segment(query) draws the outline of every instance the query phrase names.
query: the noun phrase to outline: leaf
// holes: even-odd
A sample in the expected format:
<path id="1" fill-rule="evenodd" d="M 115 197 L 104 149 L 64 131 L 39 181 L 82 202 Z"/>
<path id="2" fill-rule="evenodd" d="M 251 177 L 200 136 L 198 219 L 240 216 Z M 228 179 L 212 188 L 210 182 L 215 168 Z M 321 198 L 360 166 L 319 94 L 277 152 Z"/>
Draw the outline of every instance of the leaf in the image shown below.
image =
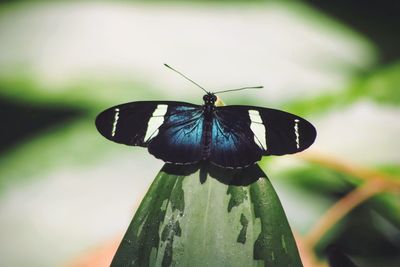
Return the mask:
<path id="1" fill-rule="evenodd" d="M 292 184 L 294 184 L 305 191 L 309 196 L 316 195 L 322 195 L 329 199 L 337 200 L 353 190 L 354 188 L 362 183 L 359 178 L 324 167 L 317 164 L 308 164 L 305 166 L 287 171 L 283 171 L 282 175 Z M 400 197 L 398 194 L 390 193 L 382 193 L 366 201 L 364 204 L 377 212 L 387 220 L 391 222 L 397 229 L 400 229 Z M 381 168 L 385 173 L 398 173 L 398 167 L 392 166 L 386 166 Z"/>
<path id="2" fill-rule="evenodd" d="M 331 267 L 357 267 L 351 260 L 348 256 L 341 251 L 340 248 L 333 245 L 332 245 L 327 248 L 328 259 Z"/>
<path id="3" fill-rule="evenodd" d="M 186 170 L 184 166 L 178 168 L 165 165 L 152 184 L 135 215 L 128 229 L 112 262 L 111 266 L 276 266 L 302 266 L 295 242 L 280 202 L 269 180 L 257 164 L 241 171 L 202 168 L 193 173 Z"/>
<path id="4" fill-rule="evenodd" d="M 73 81 L 67 83 L 55 84 L 46 84 L 33 74 L 17 73 L 9 77 L 5 76 L 0 73 L 0 95 L 5 98 L 15 101 L 25 102 L 37 105 L 45 105 L 69 108 L 73 108 L 81 110 L 96 111 L 106 108 L 108 106 L 125 102 L 129 99 L 139 99 L 143 98 L 150 99 L 156 99 L 163 95 L 163 92 L 152 87 L 145 82 L 128 78 L 109 76 L 102 78 L 94 79 L 85 78 L 79 79 L 77 78 Z M 109 88 L 114 88 L 111 94 Z"/>
<path id="5" fill-rule="evenodd" d="M 400 102 L 400 92 L 398 88 L 400 84 L 400 64 L 398 63 L 374 72 L 363 79 L 354 83 L 350 88 L 348 92 L 349 98 L 356 99 L 364 97 L 371 99 L 379 103 L 391 105 L 398 105 Z"/>

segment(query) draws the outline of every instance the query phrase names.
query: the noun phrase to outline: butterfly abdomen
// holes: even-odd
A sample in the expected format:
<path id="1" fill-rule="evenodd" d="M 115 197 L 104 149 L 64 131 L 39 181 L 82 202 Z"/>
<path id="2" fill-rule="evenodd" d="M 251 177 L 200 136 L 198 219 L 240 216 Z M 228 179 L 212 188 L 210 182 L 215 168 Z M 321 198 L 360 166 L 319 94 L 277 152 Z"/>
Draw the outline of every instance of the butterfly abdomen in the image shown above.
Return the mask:
<path id="1" fill-rule="evenodd" d="M 211 153 L 212 133 L 212 120 L 213 114 L 215 111 L 215 107 L 213 102 L 206 102 L 204 106 L 203 104 L 204 124 L 204 128 L 202 136 L 202 160 L 206 160 L 209 159 Z"/>
<path id="2" fill-rule="evenodd" d="M 212 133 L 211 128 L 212 130 L 212 120 L 205 117 L 204 124 L 204 128 L 202 136 L 202 160 L 206 160 L 210 157 L 211 151 Z"/>

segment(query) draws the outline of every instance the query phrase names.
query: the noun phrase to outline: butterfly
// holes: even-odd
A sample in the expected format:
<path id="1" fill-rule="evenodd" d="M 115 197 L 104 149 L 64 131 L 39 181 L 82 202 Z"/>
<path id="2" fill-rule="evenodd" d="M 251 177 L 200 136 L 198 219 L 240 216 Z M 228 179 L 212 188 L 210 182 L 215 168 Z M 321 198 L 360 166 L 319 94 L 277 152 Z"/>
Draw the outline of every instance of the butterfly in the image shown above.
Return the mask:
<path id="1" fill-rule="evenodd" d="M 114 142 L 132 146 L 147 147 L 150 154 L 167 163 L 179 165 L 190 165 L 202 162 L 208 162 L 219 167 L 237 169 L 244 168 L 253 164 L 260 160 L 262 156 L 292 154 L 305 150 L 313 143 L 316 137 L 316 129 L 310 122 L 296 115 L 279 110 L 261 107 L 237 105 L 217 106 L 217 93 L 260 87 L 247 87 L 222 91 L 214 93 L 208 91 L 179 72 L 165 64 L 168 67 L 177 72 L 207 92 L 203 97 L 203 105 L 172 101 L 148 101 L 132 102 L 119 105 L 106 109 L 97 116 L 95 123 L 98 130 L 104 137 Z"/>

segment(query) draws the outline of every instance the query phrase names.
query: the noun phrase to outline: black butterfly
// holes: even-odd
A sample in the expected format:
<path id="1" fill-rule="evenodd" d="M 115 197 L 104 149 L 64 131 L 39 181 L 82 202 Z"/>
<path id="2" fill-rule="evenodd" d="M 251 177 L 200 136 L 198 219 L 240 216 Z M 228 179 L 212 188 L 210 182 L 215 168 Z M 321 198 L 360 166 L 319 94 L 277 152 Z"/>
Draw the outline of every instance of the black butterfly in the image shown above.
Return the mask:
<path id="1" fill-rule="evenodd" d="M 204 161 L 225 168 L 243 168 L 260 160 L 263 155 L 280 155 L 296 153 L 308 148 L 314 141 L 316 137 L 316 130 L 311 123 L 300 117 L 283 111 L 259 107 L 234 105 L 228 106 L 215 106 L 217 99 L 215 93 L 207 92 L 203 97 L 204 105 L 197 105 L 183 102 L 163 101 L 153 101 L 133 102 L 119 105 L 109 108 L 98 115 L 96 119 L 96 127 L 103 136 L 112 141 L 128 145 L 147 147 L 150 153 L 168 163 L 181 165 L 194 164 Z M 219 92 L 220 93 L 234 90 L 228 90 Z"/>

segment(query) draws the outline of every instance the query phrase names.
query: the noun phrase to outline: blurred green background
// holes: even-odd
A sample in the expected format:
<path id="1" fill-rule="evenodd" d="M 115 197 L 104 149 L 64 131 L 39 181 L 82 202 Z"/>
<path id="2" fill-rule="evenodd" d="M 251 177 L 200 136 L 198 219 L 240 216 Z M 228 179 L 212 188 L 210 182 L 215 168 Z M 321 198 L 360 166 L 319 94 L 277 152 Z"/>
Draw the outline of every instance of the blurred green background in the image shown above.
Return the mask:
<path id="1" fill-rule="evenodd" d="M 139 100 L 173 100 L 200 103 L 203 92 L 161 65 L 168 62 L 210 91 L 264 84 L 264 90 L 246 91 L 223 95 L 226 104 L 249 104 L 282 109 L 304 116 L 316 125 L 319 134 L 310 152 L 396 176 L 400 175 L 400 60 L 399 9 L 395 1 L 365 2 L 341 1 L 139 1 L 7 1 L 0 6 L 0 170 L 0 266 L 63 266 L 88 251 L 124 233 L 138 204 L 163 163 L 148 154 L 146 150 L 113 144 L 101 137 L 94 128 L 94 117 L 102 110 L 112 105 Z M 261 165 L 276 188 L 295 234 L 306 235 L 330 206 L 361 183 L 359 179 L 294 156 L 264 159 Z M 353 210 L 330 231 L 317 245 L 316 252 L 323 260 L 326 246 L 335 244 L 361 266 L 400 266 L 400 199 L 397 193 L 385 193 L 367 201 Z"/>

